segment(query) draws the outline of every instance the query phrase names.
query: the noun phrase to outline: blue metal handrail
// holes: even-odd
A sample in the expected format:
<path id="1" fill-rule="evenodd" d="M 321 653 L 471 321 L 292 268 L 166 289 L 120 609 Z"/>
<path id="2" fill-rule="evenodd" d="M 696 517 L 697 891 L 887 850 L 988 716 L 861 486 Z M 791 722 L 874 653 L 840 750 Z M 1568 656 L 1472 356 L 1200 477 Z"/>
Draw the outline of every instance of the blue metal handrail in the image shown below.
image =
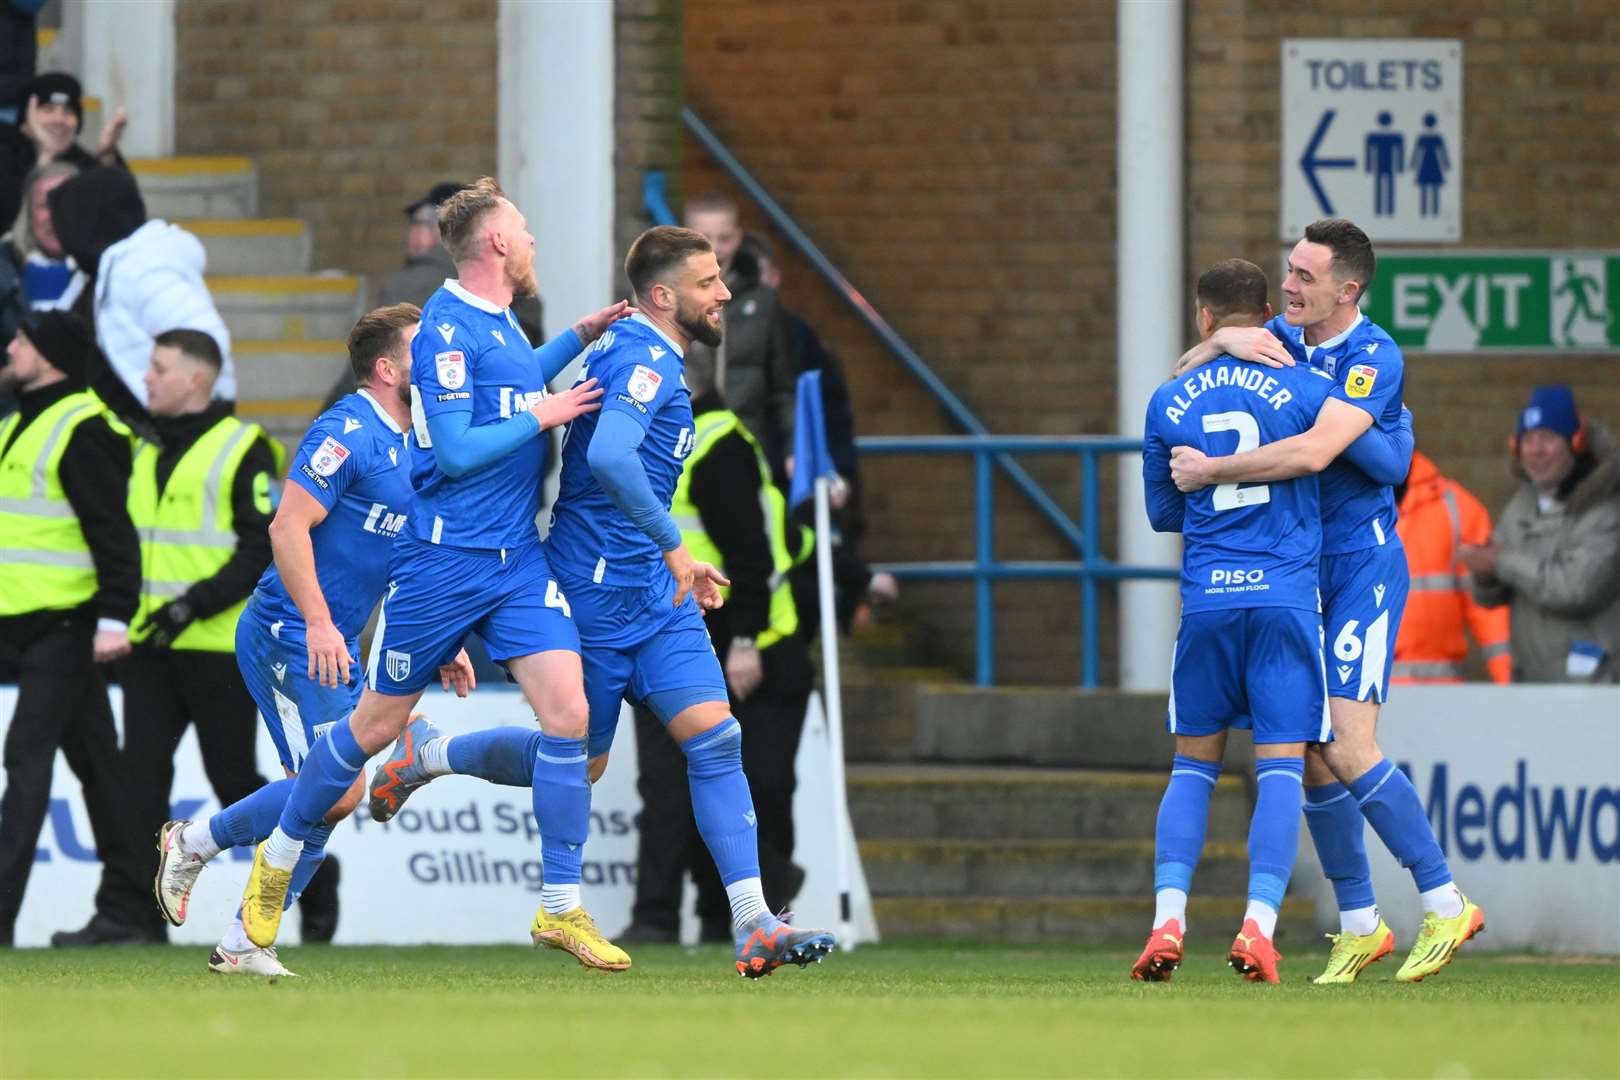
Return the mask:
<path id="1" fill-rule="evenodd" d="M 856 449 L 864 454 L 972 454 L 975 468 L 975 558 L 971 561 L 874 564 L 873 569 L 893 573 L 896 577 L 923 580 L 973 580 L 975 585 L 976 683 L 981 686 L 994 685 L 992 585 L 994 581 L 1079 578 L 1082 592 L 1082 687 L 1097 687 L 1099 660 L 1096 582 L 1129 579 L 1174 579 L 1180 575 L 1176 568 L 1136 566 L 1116 563 L 1101 554 L 1098 539 L 1098 455 L 1141 452 L 1142 441 L 1108 436 L 1047 437 L 970 435 L 966 436 L 872 436 L 856 438 Z M 1082 476 L 1079 541 L 1075 546 L 1081 559 L 1072 562 L 1000 561 L 994 557 L 994 522 L 991 460 L 1012 453 L 1070 453 L 1079 456 Z"/>
<path id="2" fill-rule="evenodd" d="M 695 112 L 688 106 L 681 113 L 685 127 L 856 313 L 885 347 L 900 360 L 958 426 L 973 435 L 988 435 L 990 431 L 833 263 L 821 249 Z M 994 459 L 1046 518 L 1072 545 L 1081 546 L 1083 539 L 1080 528 L 1020 464 L 1002 453 Z M 655 224 L 674 224 L 676 220 L 665 199 L 665 178 L 650 172 L 644 180 L 644 207 Z"/>

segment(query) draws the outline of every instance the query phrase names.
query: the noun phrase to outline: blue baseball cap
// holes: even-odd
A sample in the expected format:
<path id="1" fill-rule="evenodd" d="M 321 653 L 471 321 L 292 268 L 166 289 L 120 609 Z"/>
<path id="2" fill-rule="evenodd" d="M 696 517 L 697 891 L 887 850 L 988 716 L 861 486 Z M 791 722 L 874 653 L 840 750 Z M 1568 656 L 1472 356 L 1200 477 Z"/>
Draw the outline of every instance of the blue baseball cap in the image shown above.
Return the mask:
<path id="1" fill-rule="evenodd" d="M 1555 384 L 1534 388 L 1528 403 L 1519 415 L 1515 433 L 1516 438 L 1522 437 L 1527 431 L 1540 428 L 1553 431 L 1572 441 L 1581 427 L 1581 423 L 1572 392 L 1567 385 Z"/>

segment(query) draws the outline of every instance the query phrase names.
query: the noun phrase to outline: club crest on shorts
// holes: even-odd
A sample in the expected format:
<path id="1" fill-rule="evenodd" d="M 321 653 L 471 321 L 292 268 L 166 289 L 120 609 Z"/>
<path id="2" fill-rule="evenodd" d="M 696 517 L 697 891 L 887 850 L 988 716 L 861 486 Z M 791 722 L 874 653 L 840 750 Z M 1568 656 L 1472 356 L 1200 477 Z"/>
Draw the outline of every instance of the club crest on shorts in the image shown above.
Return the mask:
<path id="1" fill-rule="evenodd" d="M 328 436 L 310 457 L 311 468 L 320 476 L 331 476 L 339 469 L 350 455 L 351 451 L 343 444 L 332 437 Z"/>
<path id="2" fill-rule="evenodd" d="M 1377 369 L 1370 365 L 1358 364 L 1350 367 L 1346 379 L 1346 393 L 1349 398 L 1365 398 L 1369 396 L 1373 388 L 1377 373 Z"/>
<path id="3" fill-rule="evenodd" d="M 461 350 L 451 350 L 435 354 L 435 363 L 438 380 L 448 390 L 456 390 L 465 384 L 465 356 Z"/>
<path id="4" fill-rule="evenodd" d="M 387 673 L 390 679 L 396 683 L 402 682 L 408 677 L 411 670 L 411 654 L 388 649 L 385 655 Z"/>
<path id="5" fill-rule="evenodd" d="M 636 365 L 629 379 L 628 388 L 630 395 L 637 401 L 644 403 L 651 402 L 656 396 L 664 377 L 645 365 Z"/>

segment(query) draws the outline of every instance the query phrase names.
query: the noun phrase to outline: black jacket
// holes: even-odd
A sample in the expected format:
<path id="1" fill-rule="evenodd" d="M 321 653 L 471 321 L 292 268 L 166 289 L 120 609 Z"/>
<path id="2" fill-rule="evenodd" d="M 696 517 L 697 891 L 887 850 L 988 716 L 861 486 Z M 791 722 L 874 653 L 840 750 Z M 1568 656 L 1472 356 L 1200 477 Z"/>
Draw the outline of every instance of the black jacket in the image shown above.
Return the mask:
<path id="1" fill-rule="evenodd" d="M 0 222 L 10 223 L 16 219 L 22 204 L 24 182 L 29 172 L 36 166 L 38 154 L 34 144 L 15 127 L 0 128 Z M 106 171 L 128 176 L 122 156 L 115 156 L 114 168 L 102 169 L 103 161 L 75 142 L 57 160 L 75 165 L 85 174 Z M 80 265 L 86 267 L 87 273 L 93 273 L 94 264 L 86 265 L 81 261 Z M 56 218 L 54 222 L 62 222 L 64 218 Z"/>
<path id="2" fill-rule="evenodd" d="M 238 468 L 231 493 L 237 545 L 229 560 L 216 574 L 193 585 L 183 597 L 197 620 L 219 613 L 251 595 L 258 580 L 270 562 L 272 555 L 268 531 L 271 513 L 257 505 L 254 492 L 257 477 L 262 473 L 273 481 L 276 471 L 275 455 L 266 437 L 255 439 Z M 160 449 L 156 467 L 157 490 L 161 494 L 181 457 L 204 434 L 234 410 L 231 401 L 213 401 L 203 412 L 157 419 L 155 423 Z"/>
<path id="3" fill-rule="evenodd" d="M 77 515 L 97 572 L 98 592 L 85 606 L 87 614 L 129 623 L 137 608 L 141 577 L 138 540 L 127 509 L 127 493 L 131 467 L 131 451 L 128 439 L 114 431 L 103 417 L 96 417 L 78 425 L 64 450 L 58 472 L 67 499 Z M 82 389 L 78 383 L 66 381 L 18 396 L 19 422 L 12 439 L 0 448 L 2 454 L 26 425 L 63 398 Z M 5 637 L 17 639 L 37 634 L 43 612 L 0 619 Z"/>
<path id="4" fill-rule="evenodd" d="M 721 553 L 724 572 L 733 581 L 729 598 L 722 608 L 708 615 L 711 635 L 719 646 L 734 637 L 755 637 L 769 625 L 770 581 L 774 568 L 760 496 L 760 473 L 754 450 L 740 434 L 734 432 L 718 440 L 710 450 L 692 469 L 689 491 L 707 534 Z M 692 401 L 694 417 L 726 407 L 719 394 L 711 390 Z"/>

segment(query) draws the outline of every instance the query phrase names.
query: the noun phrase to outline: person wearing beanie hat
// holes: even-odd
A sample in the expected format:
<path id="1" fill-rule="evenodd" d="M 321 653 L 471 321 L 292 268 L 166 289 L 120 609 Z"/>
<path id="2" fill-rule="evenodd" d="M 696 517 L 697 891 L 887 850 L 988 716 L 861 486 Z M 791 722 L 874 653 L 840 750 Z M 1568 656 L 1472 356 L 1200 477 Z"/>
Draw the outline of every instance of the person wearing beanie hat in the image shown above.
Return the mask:
<path id="1" fill-rule="evenodd" d="M 35 167 L 62 160 L 85 170 L 101 165 L 128 168 L 117 147 L 127 123 L 127 115 L 121 106 L 106 120 L 93 153 L 76 142 L 83 126 L 83 98 L 81 85 L 75 77 L 62 71 L 37 74 L 24 84 L 16 101 L 16 124 L 0 129 L 0 221 L 13 221 L 21 204 L 24 178 Z"/>
<path id="2" fill-rule="evenodd" d="M 1483 605 L 1510 607 L 1510 644 L 1515 682 L 1620 682 L 1620 452 L 1606 427 L 1583 419 L 1568 385 L 1537 386 L 1517 418 L 1511 446 L 1514 472 L 1523 482 L 1504 510 L 1489 544 L 1460 546 L 1459 556 L 1472 573 L 1475 598 Z"/>
<path id="3" fill-rule="evenodd" d="M 0 653 L 19 670 L 18 699 L 7 738 L 5 790 L 0 798 L 0 945 L 10 945 L 49 800 L 54 758 L 61 748 L 82 783 L 96 847 L 106 867 L 105 880 L 120 883 L 120 895 L 106 905 L 96 933 L 108 941 L 154 940 L 148 915 L 138 901 L 145 874 L 144 846 L 128 827 L 126 788 L 101 665 L 130 652 L 128 625 L 137 608 L 140 587 L 139 542 L 125 502 L 132 461 L 129 434 L 82 382 L 97 347 L 84 319 L 66 312 L 31 313 L 6 347 L 0 387 L 17 392 L 18 412 L 0 422 L 0 532 L 7 538 L 0 559 Z"/>

